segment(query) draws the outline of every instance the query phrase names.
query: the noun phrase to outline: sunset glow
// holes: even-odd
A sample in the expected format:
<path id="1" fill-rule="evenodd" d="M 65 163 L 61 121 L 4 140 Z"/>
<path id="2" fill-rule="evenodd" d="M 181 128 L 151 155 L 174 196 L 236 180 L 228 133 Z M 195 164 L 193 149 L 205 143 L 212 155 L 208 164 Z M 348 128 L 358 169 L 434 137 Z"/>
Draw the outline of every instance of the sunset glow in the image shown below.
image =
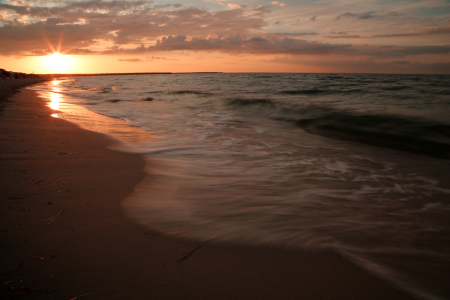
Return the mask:
<path id="1" fill-rule="evenodd" d="M 136 1 L 132 0 L 104 1 L 74 1 L 66 2 L 29 0 L 23 1 L 5 0 L 0 5 L 0 63 L 3 68 L 25 72 L 50 73 L 154 72 L 196 72 L 200 71 L 237 72 L 358 72 L 369 73 L 450 73 L 450 5 L 446 0 L 390 1 L 372 0 L 368 1 L 350 0 L 345 2 L 326 0 L 290 1 L 202 0 L 194 2 L 179 0 Z"/>
<path id="2" fill-rule="evenodd" d="M 54 54 L 42 57 L 43 63 L 42 61 L 43 67 L 43 68 L 47 70 L 46 74 L 47 73 L 72 73 L 73 63 L 74 65 L 73 58 L 67 55 L 64 55 L 60 53 L 54 53 Z"/>

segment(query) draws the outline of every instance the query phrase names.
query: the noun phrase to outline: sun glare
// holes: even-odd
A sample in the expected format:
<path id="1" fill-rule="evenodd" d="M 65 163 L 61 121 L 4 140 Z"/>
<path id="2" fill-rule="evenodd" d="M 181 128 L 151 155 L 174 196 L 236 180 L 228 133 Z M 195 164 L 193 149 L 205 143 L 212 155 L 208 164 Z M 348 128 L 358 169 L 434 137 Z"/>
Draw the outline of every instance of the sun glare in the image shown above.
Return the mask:
<path id="1" fill-rule="evenodd" d="M 49 73 L 71 73 L 71 71 L 73 67 L 73 59 L 71 56 L 60 54 L 62 53 L 54 53 L 54 54 L 43 57 L 43 61 L 44 67 L 47 71 Z"/>
<path id="2" fill-rule="evenodd" d="M 60 92 L 61 91 L 59 87 L 58 86 L 60 82 L 59 80 L 54 80 L 53 82 L 52 80 L 53 90 L 53 91 L 49 93 L 49 98 L 50 96 L 51 101 L 48 105 L 53 109 L 55 110 L 59 110 L 59 106 L 62 99 Z"/>

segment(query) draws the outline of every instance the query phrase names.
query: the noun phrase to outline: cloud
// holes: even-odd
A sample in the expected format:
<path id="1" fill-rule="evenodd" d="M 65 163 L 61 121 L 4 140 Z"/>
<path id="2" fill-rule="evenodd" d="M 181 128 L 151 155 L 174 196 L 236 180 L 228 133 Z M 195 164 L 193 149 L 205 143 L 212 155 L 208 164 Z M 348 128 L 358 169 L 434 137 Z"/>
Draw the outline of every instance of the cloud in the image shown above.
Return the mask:
<path id="1" fill-rule="evenodd" d="M 411 62 L 403 60 L 396 60 L 398 61 L 393 61 L 390 63 L 395 64 L 399 64 L 403 65 L 406 64 L 410 64 Z"/>
<path id="2" fill-rule="evenodd" d="M 272 5 L 277 6 L 281 6 L 282 7 L 286 5 L 287 4 L 276 1 L 271 2 Z"/>
<path id="3" fill-rule="evenodd" d="M 175 35 L 185 35 L 203 37 L 211 35 L 229 35 L 248 34 L 252 31 L 263 28 L 267 23 L 262 19 L 268 12 L 267 7 L 249 8 L 239 5 L 239 9 L 211 11 L 204 8 L 184 8 L 176 4 L 169 7 L 153 6 L 151 1 L 111 1 L 94 0 L 81 2 L 65 2 L 58 6 L 45 7 L 23 6 L 17 6 L 6 4 L 0 4 L 0 12 L 8 12 L 8 14 L 0 14 L 0 20 L 4 25 L 0 29 L 0 55 L 28 55 L 33 51 L 50 51 L 49 42 L 55 47 L 63 36 L 62 50 L 67 51 L 71 49 L 79 51 L 83 48 L 87 54 L 92 48 L 102 44 L 126 45 L 136 43 L 143 43 L 150 44 L 162 36 Z M 19 21 L 20 17 L 26 17 L 32 21 L 28 22 Z"/>
<path id="4" fill-rule="evenodd" d="M 145 61 L 145 60 L 138 58 L 132 58 L 128 59 L 117 59 L 118 61 L 125 62 L 140 62 Z"/>
<path id="5" fill-rule="evenodd" d="M 91 0 L 93 1 L 73 2 L 67 2 L 66 5 L 61 6 L 43 7 L 29 5 L 25 6 L 19 6 L 4 4 L 0 4 L 0 10 L 6 10 L 14 12 L 19 15 L 26 15 L 31 17 L 46 18 L 53 16 L 69 17 L 70 19 L 77 18 L 107 18 L 111 15 L 115 15 L 121 12 L 127 11 L 131 12 L 140 10 L 142 11 L 146 11 L 150 8 L 153 1 L 99 1 Z"/>
<path id="6" fill-rule="evenodd" d="M 366 13 L 357 14 L 353 13 L 345 13 L 340 15 L 336 17 L 336 20 L 340 20 L 342 18 L 350 18 L 365 19 L 369 19 L 374 17 L 373 14 L 373 12 L 368 12 Z"/>
<path id="7" fill-rule="evenodd" d="M 360 46 L 356 46 L 351 50 L 355 52 L 355 55 L 362 55 L 374 57 L 401 57 L 433 54 L 434 55 L 446 55 L 450 53 L 450 45 L 438 45 L 416 46 L 401 46 L 379 45 L 362 45 Z"/>
<path id="8" fill-rule="evenodd" d="M 359 35 L 326 35 L 324 36 L 319 36 L 319 38 L 332 39 L 341 39 L 345 38 L 349 39 L 348 38 L 352 39 L 357 38 L 361 38 L 361 36 Z"/>
<path id="9" fill-rule="evenodd" d="M 276 37 L 276 38 L 291 37 L 295 37 L 312 36 L 316 36 L 319 34 L 315 32 L 272 32 L 268 33 L 264 32 L 259 32 L 255 35 L 258 36 L 269 39 Z"/>
<path id="10" fill-rule="evenodd" d="M 331 32 L 331 34 L 323 36 L 319 36 L 319 38 L 332 39 L 349 39 L 361 38 L 361 36 L 360 35 L 350 34 L 348 32 L 342 31 L 338 31 L 340 32 Z"/>
<path id="11" fill-rule="evenodd" d="M 317 16 L 314 16 L 310 18 L 310 21 L 316 21 Z"/>
<path id="12" fill-rule="evenodd" d="M 231 9 L 242 9 L 247 7 L 245 5 L 241 5 L 229 3 L 226 5 Z"/>
<path id="13" fill-rule="evenodd" d="M 147 56 L 146 58 L 150 60 L 177 60 L 179 59 L 169 58 L 164 57 L 160 57 L 150 56 L 152 57 Z"/>
<path id="14" fill-rule="evenodd" d="M 44 51 L 48 53 L 51 48 L 48 43 L 52 44 L 55 49 L 61 40 L 64 44 L 64 48 L 69 49 L 75 47 L 84 47 L 96 44 L 98 39 L 107 38 L 107 34 L 90 25 L 60 25 L 56 26 L 45 22 L 38 22 L 33 24 L 22 26 L 17 26 L 5 25 L 0 28 L 0 39 L 3 43 L 0 43 L 0 54 L 7 55 L 27 55 L 31 52 L 35 53 Z"/>
<path id="15" fill-rule="evenodd" d="M 349 13 L 351 12 L 344 13 L 336 17 L 336 21 L 345 18 L 355 18 L 361 20 L 371 19 L 375 18 L 379 19 L 396 18 L 403 15 L 403 14 L 396 12 L 390 12 L 382 14 L 379 14 L 373 11 L 368 11 L 370 12 L 358 13 Z"/>
<path id="16" fill-rule="evenodd" d="M 205 51 L 209 52 L 216 51 L 233 54 L 281 54 L 298 56 L 301 55 L 338 55 L 352 57 L 357 57 L 390 58 L 433 54 L 436 55 L 445 55 L 450 53 L 450 45 L 414 46 L 394 46 L 339 44 L 322 43 L 314 41 L 309 41 L 302 39 L 295 39 L 287 37 L 280 38 L 276 36 L 267 36 L 266 38 L 259 36 L 248 38 L 241 36 L 215 37 L 201 38 L 194 37 L 190 39 L 184 35 L 168 36 L 158 40 L 154 46 L 143 47 L 143 46 L 131 50 L 121 49 L 117 49 L 105 52 L 111 54 L 120 54 L 141 52 L 180 51 Z"/>
<path id="17" fill-rule="evenodd" d="M 254 54 L 291 54 L 296 55 L 303 54 L 328 54 L 343 48 L 349 47 L 351 45 L 338 45 L 324 44 L 316 42 L 310 42 L 301 39 L 283 38 L 280 39 L 276 38 L 271 39 L 265 38 L 259 36 L 247 38 L 241 36 L 217 37 L 210 37 L 206 39 L 195 38 L 189 39 L 183 35 L 179 35 L 175 37 L 172 36 L 164 37 L 153 46 L 147 48 L 148 51 L 169 51 L 180 50 L 209 51 L 218 51 L 231 53 Z"/>
<path id="18" fill-rule="evenodd" d="M 157 60 L 178 60 L 176 59 L 168 58 L 164 57 L 152 56 L 146 56 L 145 59 L 141 58 L 133 58 L 117 59 L 118 61 L 125 62 L 143 62 Z"/>
<path id="19" fill-rule="evenodd" d="M 439 27 L 423 28 L 412 30 L 408 32 L 399 33 L 385 34 L 373 35 L 373 37 L 399 37 L 414 36 L 431 35 L 450 34 L 450 24 L 445 27 Z"/>

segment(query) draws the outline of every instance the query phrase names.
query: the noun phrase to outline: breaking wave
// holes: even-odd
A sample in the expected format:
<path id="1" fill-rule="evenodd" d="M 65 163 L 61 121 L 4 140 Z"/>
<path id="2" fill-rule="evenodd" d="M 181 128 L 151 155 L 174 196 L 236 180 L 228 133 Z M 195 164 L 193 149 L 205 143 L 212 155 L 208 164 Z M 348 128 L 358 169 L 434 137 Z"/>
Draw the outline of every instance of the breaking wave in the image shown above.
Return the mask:
<path id="1" fill-rule="evenodd" d="M 385 114 L 357 114 L 349 111 L 339 110 L 323 106 L 311 105 L 302 107 L 298 106 L 292 107 L 267 99 L 226 99 L 225 104 L 235 109 L 265 117 L 275 120 L 293 123 L 311 133 L 323 135 L 334 138 L 344 139 L 382 147 L 422 154 L 443 158 L 448 158 L 450 154 L 450 125 L 415 117 L 400 116 Z"/>

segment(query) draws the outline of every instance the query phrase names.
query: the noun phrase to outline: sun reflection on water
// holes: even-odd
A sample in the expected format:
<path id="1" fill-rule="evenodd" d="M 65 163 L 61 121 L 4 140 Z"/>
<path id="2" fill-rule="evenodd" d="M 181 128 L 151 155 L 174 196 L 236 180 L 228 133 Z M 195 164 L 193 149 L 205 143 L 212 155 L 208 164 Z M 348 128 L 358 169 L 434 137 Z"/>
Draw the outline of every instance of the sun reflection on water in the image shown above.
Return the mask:
<path id="1" fill-rule="evenodd" d="M 49 104 L 50 107 L 55 110 L 59 110 L 59 105 L 62 100 L 62 99 L 60 94 L 55 92 L 51 92 L 49 96 L 50 96 L 51 102 Z"/>
<path id="2" fill-rule="evenodd" d="M 126 121 L 116 119 L 101 115 L 87 109 L 80 105 L 73 104 L 74 99 L 65 92 L 68 90 L 64 83 L 65 79 L 59 80 L 55 79 L 54 81 L 48 82 L 45 89 L 41 92 L 43 96 L 49 100 L 47 106 L 56 111 L 50 115 L 55 118 L 64 119 L 70 121 L 79 125 L 83 128 L 89 130 L 99 132 L 110 135 L 121 141 L 128 143 L 134 143 L 147 142 L 152 139 L 159 139 L 161 138 L 148 132 L 138 127 L 128 126 Z M 81 100 L 75 100 L 76 102 Z"/>
<path id="3" fill-rule="evenodd" d="M 58 87 L 60 82 L 59 80 L 56 80 L 52 81 L 53 88 L 52 92 L 49 92 L 49 96 L 51 101 L 49 104 L 49 107 L 55 110 L 59 110 L 59 106 L 62 101 L 61 91 L 62 90 Z M 52 114 L 53 117 L 56 114 Z"/>

